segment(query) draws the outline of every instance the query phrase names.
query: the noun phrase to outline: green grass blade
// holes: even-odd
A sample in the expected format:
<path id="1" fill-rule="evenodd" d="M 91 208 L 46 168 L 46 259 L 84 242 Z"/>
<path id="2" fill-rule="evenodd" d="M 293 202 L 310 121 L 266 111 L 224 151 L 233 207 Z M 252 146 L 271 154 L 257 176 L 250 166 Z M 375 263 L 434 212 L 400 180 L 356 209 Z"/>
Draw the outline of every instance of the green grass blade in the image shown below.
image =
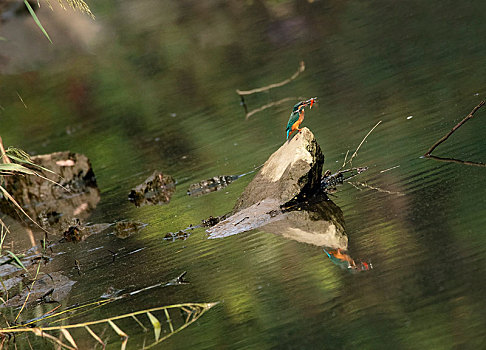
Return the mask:
<path id="1" fill-rule="evenodd" d="M 41 166 L 32 162 L 7 153 L 6 155 L 11 159 L 21 163 L 24 163 L 32 166 L 38 169 L 39 169 L 58 175 L 53 171 L 51 170 Z"/>
<path id="2" fill-rule="evenodd" d="M 32 162 L 32 160 L 29 154 L 28 154 L 24 151 L 15 147 L 9 146 L 5 153 L 7 157 L 20 163 L 24 163 L 32 166 L 38 169 L 40 169 L 57 175 L 54 171 L 50 170 Z"/>
<path id="3" fill-rule="evenodd" d="M 51 43 L 51 44 L 53 43 L 48 34 L 40 22 L 34 11 L 30 5 L 27 0 L 24 0 L 24 3 L 29 11 L 35 22 L 47 38 Z"/>
<path id="4" fill-rule="evenodd" d="M 26 271 L 27 273 L 28 271 L 24 265 L 21 261 L 17 256 L 17 255 L 12 252 L 8 250 L 6 250 L 8 254 L 12 257 L 19 266 L 20 267 Z"/>
<path id="5" fill-rule="evenodd" d="M 15 173 L 15 172 L 24 174 L 35 175 L 34 171 L 26 167 L 19 164 L 13 163 L 3 163 L 5 164 L 0 164 L 0 173 L 4 173 L 9 174 Z"/>
<path id="6" fill-rule="evenodd" d="M 17 173 L 37 176 L 47 181 L 59 186 L 68 192 L 70 192 L 70 190 L 63 186 L 59 183 L 44 176 L 39 173 L 32 170 L 20 164 L 14 163 L 5 163 L 0 165 L 0 175 L 13 175 Z M 42 169 L 48 170 L 46 168 L 40 167 Z M 49 170 L 48 171 L 54 174 L 56 174 Z M 32 163 L 34 166 L 38 166 Z"/>

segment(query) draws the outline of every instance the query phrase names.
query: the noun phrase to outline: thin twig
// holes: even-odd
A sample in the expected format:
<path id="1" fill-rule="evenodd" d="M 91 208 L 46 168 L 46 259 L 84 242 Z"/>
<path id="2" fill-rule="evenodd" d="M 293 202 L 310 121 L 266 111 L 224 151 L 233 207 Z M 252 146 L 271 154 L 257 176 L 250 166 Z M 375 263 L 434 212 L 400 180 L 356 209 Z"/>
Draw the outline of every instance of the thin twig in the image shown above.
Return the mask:
<path id="1" fill-rule="evenodd" d="M 51 233 L 48 231 L 30 217 L 27 213 L 13 197 L 1 186 L 0 187 L 0 192 L 2 192 L 5 199 L 10 200 L 15 206 L 17 208 L 32 222 L 47 234 Z"/>
<path id="2" fill-rule="evenodd" d="M 380 173 L 384 173 L 386 172 L 397 168 L 401 166 L 399 165 L 395 165 L 397 166 L 394 166 L 384 170 L 381 170 Z"/>
<path id="3" fill-rule="evenodd" d="M 4 223 L 2 219 L 0 217 L 0 254 L 1 256 L 4 241 L 8 233 L 10 233 L 8 226 Z"/>
<path id="4" fill-rule="evenodd" d="M 362 191 L 362 188 L 361 188 L 357 185 L 354 183 L 350 181 L 347 182 L 347 183 L 354 187 L 356 189 L 360 191 Z"/>
<path id="5" fill-rule="evenodd" d="M 298 70 L 289 78 L 281 82 L 268 85 L 263 87 L 257 88 L 251 90 L 243 91 L 238 89 L 237 88 L 236 93 L 241 96 L 246 95 L 267 91 L 273 88 L 279 87 L 283 86 L 287 84 L 298 77 L 305 69 L 305 63 L 301 60 Z"/>
<path id="6" fill-rule="evenodd" d="M 337 171 L 341 171 L 347 163 L 351 165 L 352 161 L 357 155 L 360 148 L 363 144 L 367 138 L 373 131 L 382 121 L 380 120 L 366 135 L 362 140 L 361 142 L 349 160 L 343 164 L 343 166 Z M 347 158 L 347 153 L 346 156 Z"/>
<path id="7" fill-rule="evenodd" d="M 30 240 L 32 248 L 35 248 L 37 245 L 33 232 L 30 228 L 26 228 L 27 234 Z M 35 249 L 35 252 L 38 253 L 38 251 L 39 250 Z"/>
<path id="8" fill-rule="evenodd" d="M 37 279 L 39 272 L 41 263 L 39 261 L 38 267 L 31 286 L 27 295 L 22 306 L 17 315 L 14 321 L 15 322 L 16 322 L 26 305 L 32 291 L 34 287 L 34 285 L 37 280 Z"/>
<path id="9" fill-rule="evenodd" d="M 350 165 L 355 156 L 357 156 L 358 152 L 358 151 L 362 145 L 365 141 L 366 139 L 372 132 L 382 121 L 380 120 L 367 134 L 363 139 L 351 157 L 349 161 Z"/>
<path id="10" fill-rule="evenodd" d="M 430 147 L 430 149 L 426 152 L 424 156 L 429 158 L 431 154 L 436 147 L 445 141 L 460 127 L 466 122 L 473 117 L 476 111 L 483 106 L 486 102 L 485 100 L 482 100 L 468 115 L 455 126 L 445 135 L 434 144 Z"/>
<path id="11" fill-rule="evenodd" d="M 376 187 L 366 184 L 368 183 L 354 182 L 348 181 L 348 183 L 359 189 L 357 186 L 362 186 L 362 187 L 370 189 L 375 190 L 382 193 L 393 194 L 400 196 L 403 196 L 404 194 L 400 192 L 385 190 L 378 187 Z"/>
<path id="12" fill-rule="evenodd" d="M 22 103 L 26 109 L 28 108 L 21 96 L 16 90 L 17 95 Z"/>
<path id="13" fill-rule="evenodd" d="M 343 163 L 343 164 L 340 169 L 343 169 L 346 164 L 348 153 L 349 155 L 349 150 L 347 150 Z"/>

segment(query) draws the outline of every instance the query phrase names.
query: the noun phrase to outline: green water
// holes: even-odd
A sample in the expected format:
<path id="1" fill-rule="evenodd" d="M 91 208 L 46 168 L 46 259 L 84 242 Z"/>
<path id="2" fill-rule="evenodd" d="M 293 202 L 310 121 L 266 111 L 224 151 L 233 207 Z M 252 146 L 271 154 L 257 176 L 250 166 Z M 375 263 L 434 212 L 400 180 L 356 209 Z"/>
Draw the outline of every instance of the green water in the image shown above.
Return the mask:
<path id="1" fill-rule="evenodd" d="M 485 97 L 486 5 L 483 1 L 373 1 L 288 1 L 132 2 L 98 1 L 90 3 L 97 21 L 86 20 L 69 37 L 46 10 L 38 15 L 55 42 L 52 46 L 27 19 L 0 26 L 0 55 L 7 58 L 12 47 L 28 56 L 33 47 L 45 47 L 41 53 L 24 60 L 2 60 L 4 73 L 0 77 L 0 133 L 5 145 L 15 145 L 35 154 L 69 150 L 87 155 L 93 164 L 102 198 L 89 220 L 95 224 L 129 218 L 149 224 L 141 233 L 122 241 L 107 235 L 94 236 L 69 248 L 69 255 L 57 264 L 76 282 L 66 304 L 82 303 L 99 297 L 110 286 L 127 291 L 170 280 L 186 270 L 189 284 L 155 289 L 97 310 L 96 316 L 105 317 L 156 306 L 187 302 L 221 302 L 195 323 L 162 343 L 165 348 L 230 349 L 307 348 L 332 349 L 478 349 L 486 347 L 485 281 L 486 269 L 486 211 L 485 168 L 420 159 L 430 146 L 470 112 Z M 165 241 L 163 237 L 209 217 L 228 213 L 253 175 L 247 175 L 221 191 L 193 199 L 185 194 L 190 184 L 215 176 L 247 173 L 263 163 L 285 140 L 285 128 L 293 100 L 253 115 L 247 121 L 236 90 L 257 88 L 289 78 L 303 60 L 307 68 L 298 78 L 283 87 L 245 98 L 249 110 L 289 97 L 319 97 L 319 105 L 306 113 L 304 124 L 312 130 L 325 154 L 325 169 L 338 170 L 348 150 L 352 152 L 375 123 L 382 121 L 362 146 L 352 165 L 370 168 L 330 198 L 343 210 L 351 255 L 356 259 L 373 262 L 372 271 L 351 274 L 333 264 L 321 249 L 257 230 L 218 240 L 208 240 L 203 229 L 194 230 L 187 240 Z M 482 109 L 436 151 L 436 155 L 486 163 L 486 112 Z M 177 190 L 169 205 L 135 208 L 127 199 L 128 192 L 157 169 L 177 179 Z M 24 28 L 30 43 L 8 41 L 14 24 Z M 85 45 L 77 41 L 94 24 L 100 30 Z M 72 267 L 74 258 L 84 267 L 81 276 Z M 108 250 L 121 252 L 114 263 Z M 61 16 L 73 16 L 70 10 Z"/>

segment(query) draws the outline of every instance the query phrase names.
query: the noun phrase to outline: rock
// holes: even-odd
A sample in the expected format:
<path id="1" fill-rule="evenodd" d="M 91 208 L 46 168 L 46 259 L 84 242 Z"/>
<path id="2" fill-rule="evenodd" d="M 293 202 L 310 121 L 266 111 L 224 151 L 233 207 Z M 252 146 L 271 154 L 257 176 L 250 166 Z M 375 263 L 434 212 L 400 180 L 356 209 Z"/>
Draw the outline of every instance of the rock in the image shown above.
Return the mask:
<path id="1" fill-rule="evenodd" d="M 63 187 L 36 176 L 11 176 L 6 178 L 6 189 L 16 200 L 29 216 L 46 228 L 51 227 L 58 228 L 70 222 L 73 217 L 83 219 L 88 217 L 92 209 L 96 207 L 100 197 L 94 173 L 88 158 L 84 155 L 66 151 L 31 157 L 33 162 L 54 172 L 55 174 L 45 171 L 35 170 L 45 177 L 62 185 Z M 17 219 L 17 210 L 10 202 L 3 198 L 0 201 L 0 211 L 1 211 Z"/>
<path id="2" fill-rule="evenodd" d="M 348 242 L 344 227 L 344 219 L 341 209 L 331 201 L 327 197 L 321 189 L 321 174 L 324 161 L 324 157 L 310 129 L 303 128 L 301 132 L 288 142 L 284 143 L 265 163 L 260 171 L 238 199 L 231 215 L 208 229 L 209 238 L 221 238 L 256 229 L 280 235 L 304 243 L 320 246 L 346 250 Z"/>
<path id="3" fill-rule="evenodd" d="M 319 146 L 312 133 L 309 129 L 304 127 L 298 134 L 289 141 L 284 143 L 277 151 L 273 153 L 265 163 L 262 168 L 238 199 L 233 211 L 234 213 L 260 202 L 265 199 L 274 199 L 278 204 L 283 205 L 293 200 L 305 200 L 306 197 L 310 197 L 315 193 L 319 192 L 322 169 L 324 161 L 324 157 Z"/>
<path id="4" fill-rule="evenodd" d="M 209 234 L 209 238 L 219 238 L 226 237 L 261 227 L 272 222 L 275 216 L 282 213 L 279 207 L 278 200 L 269 198 L 269 199 L 263 200 L 247 208 L 245 208 L 230 216 L 226 219 L 221 221 L 207 230 Z"/>
<path id="5" fill-rule="evenodd" d="M 73 286 L 76 282 L 71 280 L 60 272 L 52 272 L 48 274 L 43 274 L 38 277 L 33 285 L 33 289 L 29 289 L 31 282 L 27 283 L 20 283 L 18 288 L 23 288 L 19 294 L 8 299 L 6 303 L 0 305 L 0 308 L 5 307 L 21 307 L 25 302 L 27 306 L 38 303 L 46 303 L 53 302 L 60 303 L 67 297 Z"/>

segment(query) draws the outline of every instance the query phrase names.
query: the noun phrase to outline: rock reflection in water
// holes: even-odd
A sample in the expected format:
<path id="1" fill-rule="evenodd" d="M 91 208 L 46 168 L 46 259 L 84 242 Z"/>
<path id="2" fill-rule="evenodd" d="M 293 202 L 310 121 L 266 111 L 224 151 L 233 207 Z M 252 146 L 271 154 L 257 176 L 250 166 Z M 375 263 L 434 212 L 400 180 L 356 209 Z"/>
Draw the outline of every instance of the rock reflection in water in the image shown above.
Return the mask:
<path id="1" fill-rule="evenodd" d="M 259 229 L 266 232 L 282 235 L 287 238 L 321 247 L 347 250 L 348 240 L 344 228 L 344 219 L 341 209 L 331 201 L 325 198 L 314 201 L 307 202 L 288 208 L 281 209 L 276 200 L 265 200 L 240 211 L 207 230 L 210 238 L 221 238 L 255 229 Z"/>
<path id="2" fill-rule="evenodd" d="M 348 240 L 345 230 L 343 213 L 337 205 L 323 195 L 321 198 L 297 204 L 284 208 L 279 207 L 277 201 L 268 199 L 240 211 L 215 225 L 207 230 L 210 239 L 222 238 L 256 229 L 266 232 L 280 235 L 286 238 L 320 247 L 335 264 L 351 271 L 371 270 L 372 265 L 365 262 L 356 263 L 347 252 Z"/>
<path id="3" fill-rule="evenodd" d="M 323 198 L 317 201 L 305 202 L 294 207 L 283 210 L 281 217 L 277 220 L 265 225 L 261 228 L 263 231 L 281 235 L 287 238 L 295 240 L 304 243 L 315 245 L 321 247 L 327 247 L 346 250 L 348 243 L 348 239 L 345 232 L 343 214 L 341 210 L 335 203 L 328 199 Z"/>

